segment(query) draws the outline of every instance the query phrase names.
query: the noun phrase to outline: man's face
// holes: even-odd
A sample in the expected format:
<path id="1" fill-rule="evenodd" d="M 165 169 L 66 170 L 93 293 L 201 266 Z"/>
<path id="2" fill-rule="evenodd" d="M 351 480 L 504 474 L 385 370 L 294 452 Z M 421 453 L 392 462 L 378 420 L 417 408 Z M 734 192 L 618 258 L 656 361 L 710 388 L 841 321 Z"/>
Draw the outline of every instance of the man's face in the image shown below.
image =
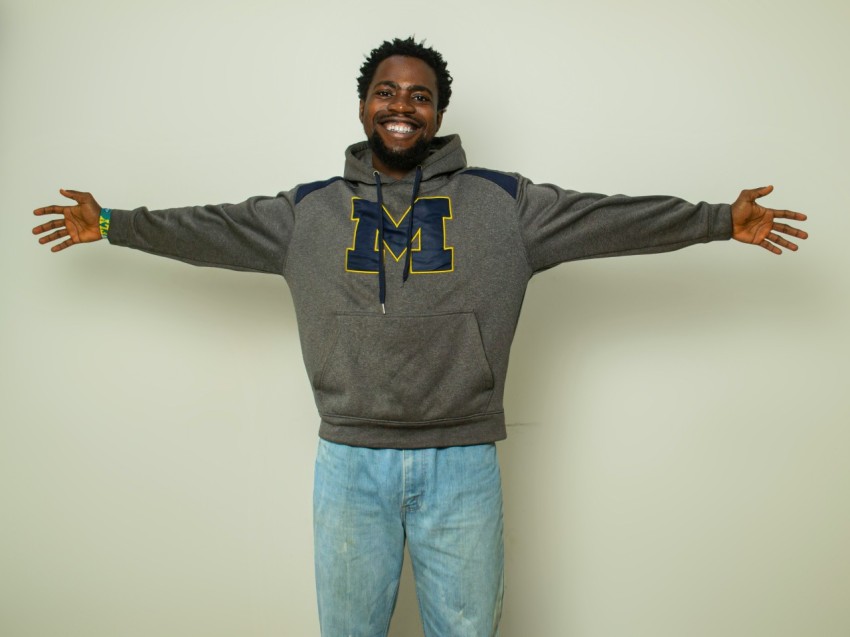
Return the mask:
<path id="1" fill-rule="evenodd" d="M 427 157 L 429 144 L 439 129 L 443 113 L 437 110 L 437 78 L 432 68 L 421 59 L 404 56 L 392 56 L 380 63 L 377 68 L 364 100 L 360 100 L 360 118 L 373 153 L 373 166 L 383 173 L 396 178 L 402 177 Z"/>

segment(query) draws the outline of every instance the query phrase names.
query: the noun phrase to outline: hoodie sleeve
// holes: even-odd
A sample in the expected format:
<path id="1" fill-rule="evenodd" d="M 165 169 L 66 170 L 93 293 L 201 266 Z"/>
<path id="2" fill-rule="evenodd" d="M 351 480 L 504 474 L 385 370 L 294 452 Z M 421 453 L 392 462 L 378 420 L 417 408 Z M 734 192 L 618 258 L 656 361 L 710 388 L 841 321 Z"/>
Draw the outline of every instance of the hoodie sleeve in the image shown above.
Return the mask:
<path id="1" fill-rule="evenodd" d="M 108 236 L 109 243 L 180 260 L 194 265 L 220 267 L 229 269 L 282 274 L 288 247 L 294 225 L 294 213 L 289 194 L 282 193 L 276 197 L 254 197 L 242 203 L 154 210 L 142 207 L 134 210 L 113 210 Z"/>
<path id="2" fill-rule="evenodd" d="M 629 197 L 622 195 L 609 196 L 565 190 L 549 184 L 536 185 L 521 177 L 518 196 L 519 222 L 523 239 L 533 271 L 538 272 L 567 261 L 603 257 L 653 253 L 676 250 L 696 243 L 729 239 L 731 235 L 731 210 L 728 204 L 689 203 L 679 198 L 660 196 Z"/>

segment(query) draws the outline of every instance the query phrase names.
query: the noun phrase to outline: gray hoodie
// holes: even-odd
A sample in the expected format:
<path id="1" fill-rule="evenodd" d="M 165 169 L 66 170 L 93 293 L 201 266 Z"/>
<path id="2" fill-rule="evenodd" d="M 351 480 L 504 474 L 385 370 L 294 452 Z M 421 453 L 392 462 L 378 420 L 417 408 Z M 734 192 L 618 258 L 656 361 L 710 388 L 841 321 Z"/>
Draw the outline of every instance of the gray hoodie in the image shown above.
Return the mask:
<path id="1" fill-rule="evenodd" d="M 256 197 L 240 204 L 161 210 L 112 211 L 109 242 L 206 266 L 283 274 L 293 296 L 305 364 L 321 419 L 319 436 L 334 442 L 365 447 L 418 448 L 478 444 L 505 438 L 503 399 L 509 352 L 527 284 L 532 275 L 562 262 L 596 257 L 663 252 L 731 236 L 731 218 L 729 205 L 691 204 L 677 198 L 608 196 L 570 191 L 551 185 L 536 185 L 518 174 L 468 168 L 459 137 L 435 138 L 432 152 L 418 169 L 398 181 L 375 173 L 365 141 L 347 149 L 344 176 L 301 186 L 273 197 Z"/>

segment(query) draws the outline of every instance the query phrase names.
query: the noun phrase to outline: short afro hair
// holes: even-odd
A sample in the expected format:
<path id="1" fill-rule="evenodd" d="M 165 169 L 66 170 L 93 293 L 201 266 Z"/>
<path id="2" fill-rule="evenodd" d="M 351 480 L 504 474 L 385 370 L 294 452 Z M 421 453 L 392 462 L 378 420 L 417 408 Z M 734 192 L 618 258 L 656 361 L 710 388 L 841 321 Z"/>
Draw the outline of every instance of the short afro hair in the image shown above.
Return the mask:
<path id="1" fill-rule="evenodd" d="M 360 69 L 360 75 L 357 80 L 359 99 L 365 100 L 369 86 L 373 80 L 375 72 L 379 64 L 386 59 L 393 56 L 406 56 L 420 59 L 433 69 L 437 78 L 438 102 L 437 107 L 440 112 L 447 108 L 451 95 L 451 87 L 452 79 L 442 55 L 434 49 L 425 46 L 424 41 L 418 44 L 411 36 L 404 40 L 396 38 L 391 41 L 385 41 L 371 52 L 366 58 Z"/>

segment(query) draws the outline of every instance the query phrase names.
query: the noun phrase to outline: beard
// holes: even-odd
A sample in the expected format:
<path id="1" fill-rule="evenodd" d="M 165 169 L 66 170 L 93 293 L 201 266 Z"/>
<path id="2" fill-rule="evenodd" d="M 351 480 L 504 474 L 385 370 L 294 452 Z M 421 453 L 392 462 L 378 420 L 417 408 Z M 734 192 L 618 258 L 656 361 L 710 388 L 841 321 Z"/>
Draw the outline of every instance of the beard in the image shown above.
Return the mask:
<path id="1" fill-rule="evenodd" d="M 407 172 L 412 170 L 422 163 L 429 153 L 430 145 L 430 141 L 420 138 L 415 145 L 406 150 L 400 151 L 394 151 L 387 147 L 376 131 L 368 138 L 369 146 L 374 155 L 385 165 L 390 168 L 396 170 L 401 170 Z"/>

